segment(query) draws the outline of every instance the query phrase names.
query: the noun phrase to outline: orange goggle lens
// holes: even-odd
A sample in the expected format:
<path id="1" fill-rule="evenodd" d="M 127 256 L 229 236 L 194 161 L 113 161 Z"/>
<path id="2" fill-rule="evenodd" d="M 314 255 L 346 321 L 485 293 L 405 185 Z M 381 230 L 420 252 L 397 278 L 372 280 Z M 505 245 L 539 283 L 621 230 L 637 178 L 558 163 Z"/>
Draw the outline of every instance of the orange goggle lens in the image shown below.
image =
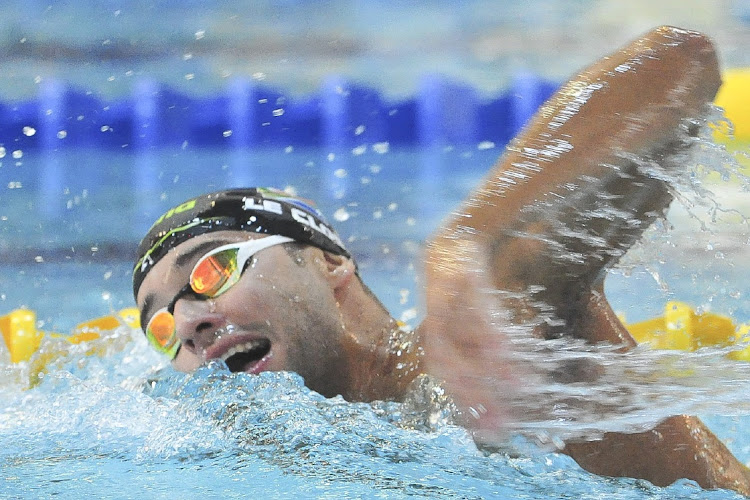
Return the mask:
<path id="1" fill-rule="evenodd" d="M 168 355 L 174 357 L 179 346 L 177 340 L 174 316 L 165 307 L 155 313 L 149 322 L 146 328 L 146 336 L 149 341 L 158 351 Z"/>
<path id="2" fill-rule="evenodd" d="M 204 258 L 198 262 L 191 275 L 191 286 L 194 292 L 209 297 L 214 297 L 221 294 L 236 283 L 240 279 L 241 272 L 238 268 L 238 264 L 237 260 L 238 252 L 238 248 L 230 248 Z"/>

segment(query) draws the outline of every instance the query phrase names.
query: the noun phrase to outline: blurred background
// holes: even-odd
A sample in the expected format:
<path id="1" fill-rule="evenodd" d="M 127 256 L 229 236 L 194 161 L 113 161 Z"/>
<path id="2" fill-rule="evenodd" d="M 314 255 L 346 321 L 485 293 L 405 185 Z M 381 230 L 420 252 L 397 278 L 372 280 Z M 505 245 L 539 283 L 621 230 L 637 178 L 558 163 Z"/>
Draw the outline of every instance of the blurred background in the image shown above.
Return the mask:
<path id="1" fill-rule="evenodd" d="M 745 76 L 750 65 L 750 0 L 477 0 L 239 1 L 88 0 L 0 2 L 0 306 L 7 310 L 25 305 L 36 308 L 45 322 L 64 329 L 81 320 L 131 304 L 129 269 L 137 242 L 158 215 L 192 195 L 236 185 L 274 185 L 316 200 L 360 259 L 362 273 L 398 317 L 413 320 L 418 302 L 414 291 L 420 245 L 496 160 L 505 144 L 546 97 L 575 72 L 654 27 L 667 24 L 703 31 L 714 39 L 723 69 Z M 654 300 L 653 310 L 638 311 L 641 316 L 660 313 L 661 302 Z M 741 105 L 750 117 L 747 95 L 740 84 Z M 75 295 L 70 293 L 71 280 L 77 282 Z"/>
<path id="2" fill-rule="evenodd" d="M 84 90 L 111 96 L 130 92 L 135 80 L 145 76 L 189 93 L 202 94 L 220 91 L 229 77 L 241 75 L 261 80 L 295 94 L 316 92 L 325 78 L 333 73 L 380 89 L 390 97 L 407 97 L 416 91 L 420 77 L 426 73 L 439 73 L 474 86 L 490 96 L 502 91 L 516 72 L 530 72 L 552 81 L 562 82 L 578 69 L 657 25 L 668 24 L 704 31 L 716 41 L 725 68 L 750 66 L 750 0 L 526 0 L 436 0 L 426 1 L 392 0 L 319 1 L 269 0 L 245 1 L 85 0 L 4 2 L 0 19 L 0 95 L 7 99 L 34 96 L 42 79 L 52 77 L 66 81 Z"/>

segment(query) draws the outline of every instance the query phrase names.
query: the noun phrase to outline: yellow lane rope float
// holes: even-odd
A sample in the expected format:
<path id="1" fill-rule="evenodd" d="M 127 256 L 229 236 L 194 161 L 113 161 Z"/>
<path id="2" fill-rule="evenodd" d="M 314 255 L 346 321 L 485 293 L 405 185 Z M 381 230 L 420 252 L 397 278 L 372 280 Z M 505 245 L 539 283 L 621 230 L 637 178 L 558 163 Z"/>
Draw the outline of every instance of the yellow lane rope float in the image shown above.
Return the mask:
<path id="1" fill-rule="evenodd" d="M 632 324 L 625 325 L 635 340 L 640 344 L 645 344 L 654 349 L 693 351 L 702 347 L 726 347 L 735 346 L 739 349 L 729 351 L 727 355 L 730 359 L 746 361 L 750 361 L 750 324 L 744 324 L 736 325 L 730 317 L 709 312 L 697 313 L 687 304 L 675 301 L 666 303 L 664 316 Z"/>
<path id="2" fill-rule="evenodd" d="M 33 310 L 25 309 L 17 309 L 4 316 L 0 316 L 0 329 L 12 363 L 16 363 L 29 360 L 34 353 L 38 350 L 45 336 L 64 339 L 70 343 L 75 344 L 100 338 L 101 333 L 126 325 L 132 328 L 140 328 L 138 312 L 137 308 L 125 308 L 114 314 L 93 319 L 80 324 L 69 334 L 38 331 L 36 325 L 36 314 Z"/>
<path id="3" fill-rule="evenodd" d="M 727 357 L 734 360 L 750 361 L 750 324 L 736 325 L 731 318 L 710 312 L 698 313 L 687 304 L 674 301 L 666 304 L 663 316 L 635 323 L 625 325 L 637 343 L 646 345 L 654 349 L 693 351 L 702 347 L 738 347 L 728 352 Z M 28 309 L 18 309 L 0 318 L 0 329 L 12 363 L 27 362 L 39 348 L 44 337 L 61 338 L 73 344 L 99 339 L 102 333 L 126 325 L 132 328 L 140 328 L 137 308 L 128 308 L 111 315 L 101 317 L 81 323 L 69 335 L 39 331 L 36 327 L 36 313 Z"/>
<path id="4" fill-rule="evenodd" d="M 714 102 L 718 106 L 724 109 L 725 115 L 734 125 L 734 138 L 739 141 L 746 143 L 750 140 L 750 68 L 738 68 L 725 71 L 722 76 L 723 83 L 719 90 Z M 716 139 L 721 139 L 719 134 Z"/>

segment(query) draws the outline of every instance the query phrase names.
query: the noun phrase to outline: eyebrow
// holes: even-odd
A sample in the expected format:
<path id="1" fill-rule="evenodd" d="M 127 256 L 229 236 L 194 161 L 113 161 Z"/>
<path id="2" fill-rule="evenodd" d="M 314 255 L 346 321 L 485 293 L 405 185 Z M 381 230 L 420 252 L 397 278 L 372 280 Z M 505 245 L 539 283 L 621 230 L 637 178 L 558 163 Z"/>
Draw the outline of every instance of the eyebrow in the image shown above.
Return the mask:
<path id="1" fill-rule="evenodd" d="M 195 246 L 189 250 L 177 256 L 174 265 L 176 267 L 182 267 L 192 260 L 198 255 L 206 253 L 213 249 L 226 244 L 235 243 L 240 243 L 242 242 L 230 239 L 223 239 L 219 238 L 203 242 Z"/>

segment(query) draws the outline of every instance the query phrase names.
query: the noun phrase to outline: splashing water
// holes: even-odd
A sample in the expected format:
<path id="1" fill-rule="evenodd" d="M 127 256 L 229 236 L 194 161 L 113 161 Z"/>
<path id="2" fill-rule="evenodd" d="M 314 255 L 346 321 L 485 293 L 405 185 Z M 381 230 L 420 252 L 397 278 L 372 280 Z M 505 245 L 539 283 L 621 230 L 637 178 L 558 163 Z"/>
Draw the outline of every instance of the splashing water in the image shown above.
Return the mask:
<path id="1" fill-rule="evenodd" d="M 188 376 L 167 368 L 153 370 L 162 363 L 150 352 L 140 332 L 122 330 L 88 346 L 107 350 L 105 358 L 72 351 L 30 391 L 21 383 L 3 383 L 0 436 L 6 444 L 0 452 L 4 482 L 0 487 L 2 495 L 77 498 L 84 494 L 112 498 L 193 496 L 198 495 L 244 497 L 250 492 L 268 498 L 350 498 L 354 497 L 475 498 L 547 497 L 554 491 L 563 497 L 592 498 L 615 495 L 621 498 L 642 498 L 665 490 L 627 480 L 596 478 L 580 470 L 570 458 L 553 453 L 488 453 L 479 451 L 466 431 L 451 424 L 449 407 L 438 385 L 423 377 L 405 402 L 349 403 L 340 398 L 327 399 L 307 389 L 297 375 L 289 373 L 263 373 L 257 376 L 230 372 L 222 362 L 213 362 Z M 693 497 L 697 492 L 690 482 L 680 482 L 667 489 L 677 496 Z M 727 492 L 712 492 L 715 498 L 733 498 Z M 523 442 L 517 442 L 517 449 L 532 450 Z"/>
<path id="2" fill-rule="evenodd" d="M 624 355 L 614 346 L 593 346 L 569 337 L 540 342 L 530 333 L 538 323 L 562 324 L 546 303 L 535 303 L 540 315 L 507 331 L 520 366 L 529 368 L 519 395 L 511 403 L 519 417 L 512 427 L 524 434 L 545 443 L 572 437 L 595 437 L 609 431 L 644 432 L 665 417 L 678 414 L 717 414 L 739 416 L 749 415 L 750 363 L 727 359 L 731 347 L 704 347 L 694 352 L 650 350 L 642 345 Z M 626 156 L 641 171 L 667 182 L 674 200 L 666 218 L 659 218 L 610 272 L 609 281 L 616 281 L 615 292 L 607 294 L 616 311 L 624 306 L 634 321 L 663 315 L 663 304 L 672 299 L 691 303 L 698 313 L 712 311 L 731 316 L 737 324 L 750 322 L 750 310 L 746 301 L 750 271 L 745 263 L 750 261 L 750 204 L 747 195 L 750 183 L 736 155 L 712 140 L 713 130 L 723 126 L 722 110 L 712 107 L 705 118 L 685 123 L 684 141 L 690 146 L 658 162 L 648 159 Z M 563 242 L 573 239 L 588 248 L 602 248 L 618 257 L 620 249 L 608 249 L 606 242 L 587 230 L 599 219 L 612 220 L 629 216 L 601 195 L 596 209 L 578 216 L 575 232 L 566 225 L 555 226 L 546 243 L 558 253 L 553 257 L 572 267 L 585 264 L 584 254 L 569 251 Z M 549 204 L 528 209 L 534 218 L 549 208 Z M 531 290 L 523 298 L 534 298 L 537 291 Z M 508 292 L 496 292 L 509 299 Z"/>
<path id="3" fill-rule="evenodd" d="M 450 401 L 432 379 L 418 378 L 405 402 L 348 403 L 340 398 L 326 399 L 306 388 L 299 377 L 290 373 L 231 374 L 222 363 L 212 363 L 189 375 L 177 374 L 149 349 L 140 332 L 121 328 L 98 340 L 76 346 L 50 340 L 29 362 L 13 366 L 1 351 L 0 427 L 2 475 L 0 495 L 12 497 L 137 497 L 160 498 L 208 496 L 287 498 L 407 497 L 426 498 L 636 498 L 668 496 L 687 498 L 741 498 L 731 493 L 699 491 L 687 480 L 664 490 L 639 481 L 595 477 L 582 471 L 572 460 L 536 443 L 558 444 L 568 436 L 593 436 L 611 430 L 643 430 L 667 415 L 678 413 L 725 414 L 708 422 L 742 461 L 750 460 L 748 389 L 750 385 L 750 363 L 728 361 L 725 349 L 707 348 L 691 353 L 637 349 L 623 356 L 612 348 L 588 346 L 567 338 L 536 342 L 522 325 L 510 336 L 525 364 L 537 367 L 518 405 L 527 417 L 515 424 L 519 435 L 502 451 L 478 450 L 468 432 L 452 423 L 455 417 Z M 750 319 L 746 301 L 750 271 L 743 268 L 748 244 L 747 211 L 737 205 L 746 194 L 748 184 L 732 154 L 711 142 L 705 131 L 682 161 L 693 168 L 667 170 L 635 158 L 640 167 L 668 177 L 676 199 L 667 219 L 660 219 L 620 262 L 610 277 L 635 289 L 633 300 L 615 289 L 613 303 L 632 315 L 644 308 L 643 279 L 631 287 L 637 276 L 647 276 L 655 287 L 654 298 L 690 300 L 700 311 L 710 309 L 732 315 L 739 323 Z M 583 383 L 559 378 L 572 367 L 595 367 L 596 376 Z M 715 112 L 706 119 L 708 125 L 721 119 Z M 591 217 L 610 217 L 606 208 Z"/>

